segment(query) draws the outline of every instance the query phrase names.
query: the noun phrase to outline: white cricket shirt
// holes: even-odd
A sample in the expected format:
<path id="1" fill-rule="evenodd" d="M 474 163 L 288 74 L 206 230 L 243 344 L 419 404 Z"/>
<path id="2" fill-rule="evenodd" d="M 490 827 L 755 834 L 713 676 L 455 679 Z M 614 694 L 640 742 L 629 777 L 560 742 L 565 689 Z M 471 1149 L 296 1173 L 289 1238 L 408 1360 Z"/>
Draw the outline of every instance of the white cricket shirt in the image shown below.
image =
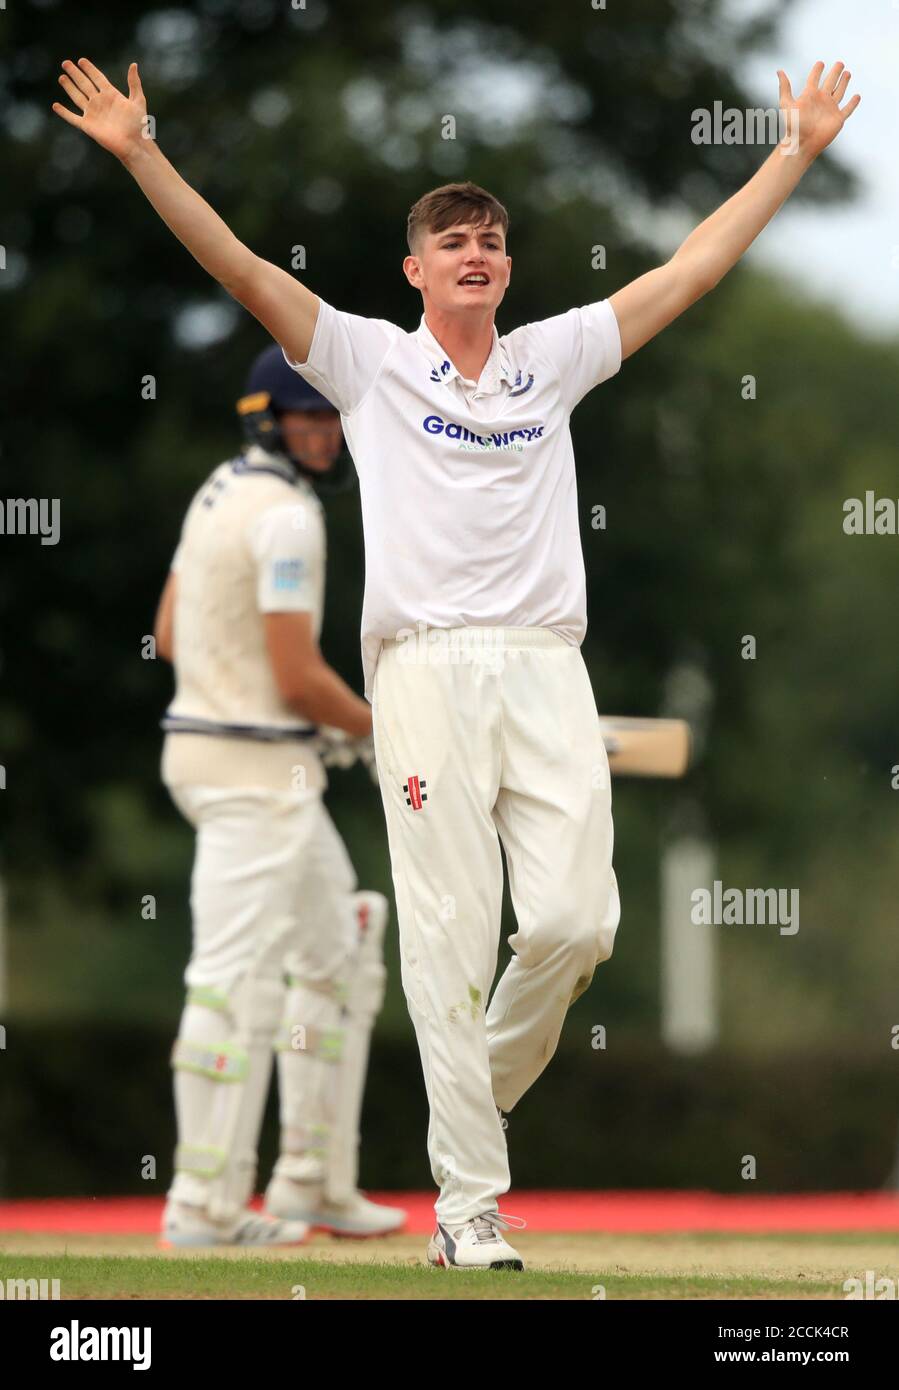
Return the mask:
<path id="1" fill-rule="evenodd" d="M 362 651 L 366 696 L 370 700 L 381 641 L 429 627 L 547 627 L 578 646 L 586 633 L 586 584 L 579 529 L 574 456 L 569 426 L 571 412 L 588 390 L 615 374 L 621 366 L 621 340 L 614 312 L 607 299 L 499 335 L 494 326 L 492 350 L 477 382 L 462 378 L 422 319 L 416 331 L 408 332 L 388 321 L 344 313 L 321 301 L 307 363 L 284 359 L 340 410 L 346 440 L 359 474 L 367 573 L 362 618 Z"/>
<path id="2" fill-rule="evenodd" d="M 320 635 L 324 597 L 326 538 L 322 507 L 312 488 L 284 457 L 251 445 L 241 456 L 219 466 L 198 491 L 189 507 L 171 569 L 177 574 L 173 634 L 176 693 L 162 723 L 168 734 L 163 755 L 163 778 L 170 786 L 190 782 L 217 785 L 255 784 L 289 789 L 297 766 L 305 768 L 304 787 L 324 787 L 326 780 L 308 735 L 315 727 L 286 705 L 279 692 L 266 645 L 263 613 L 287 611 L 310 611 L 316 638 Z"/>

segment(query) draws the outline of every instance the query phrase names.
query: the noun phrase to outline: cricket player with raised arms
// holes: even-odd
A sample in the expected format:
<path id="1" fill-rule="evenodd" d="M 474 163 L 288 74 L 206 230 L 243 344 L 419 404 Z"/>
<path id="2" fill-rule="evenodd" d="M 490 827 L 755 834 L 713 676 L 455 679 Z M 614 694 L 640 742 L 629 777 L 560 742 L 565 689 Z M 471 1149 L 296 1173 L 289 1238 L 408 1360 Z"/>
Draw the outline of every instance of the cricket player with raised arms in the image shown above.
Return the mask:
<path id="1" fill-rule="evenodd" d="M 586 591 L 569 420 L 579 401 L 721 280 L 758 236 L 855 109 L 859 96 L 843 103 L 850 77 L 843 64 L 816 63 L 798 97 L 781 71 L 780 100 L 792 138 L 776 147 L 748 183 L 696 228 L 669 259 L 607 298 L 498 335 L 494 320 L 511 277 L 507 211 L 493 195 L 471 183 L 450 184 L 422 196 L 408 215 L 405 279 L 422 297 L 423 315 L 414 331 L 339 310 L 241 243 L 144 134 L 146 104 L 136 64 L 129 66 L 127 97 L 88 59 L 64 62 L 60 82 L 76 110 L 55 102 L 55 112 L 116 156 L 198 263 L 265 326 L 292 366 L 338 408 L 359 477 L 366 556 L 362 649 L 396 894 L 404 987 L 419 1046 L 430 1107 L 428 1150 L 439 1194 L 428 1260 L 444 1267 L 522 1268 L 523 1261 L 502 1232 L 515 1222 L 497 1208 L 511 1182 L 501 1112 L 511 1110 L 555 1052 L 566 1010 L 611 953 L 619 918 L 607 760 L 591 685 L 579 648 L 586 632 Z M 497 962 L 502 884 L 500 839 L 506 854 L 517 929 L 510 941 L 514 954 L 487 1004 Z"/>

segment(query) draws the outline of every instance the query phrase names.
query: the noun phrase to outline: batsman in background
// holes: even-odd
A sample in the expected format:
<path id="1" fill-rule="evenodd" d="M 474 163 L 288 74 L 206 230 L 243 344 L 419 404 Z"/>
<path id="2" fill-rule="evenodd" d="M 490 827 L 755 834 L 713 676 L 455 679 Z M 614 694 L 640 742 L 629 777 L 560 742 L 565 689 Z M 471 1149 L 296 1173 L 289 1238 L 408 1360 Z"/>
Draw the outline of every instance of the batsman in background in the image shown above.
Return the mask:
<path id="1" fill-rule="evenodd" d="M 64 63 L 60 82 L 78 114 L 55 102 L 53 111 L 118 157 L 165 222 L 206 271 L 265 326 L 292 365 L 338 407 L 359 476 L 366 556 L 362 635 L 365 693 L 372 700 L 379 775 L 390 844 L 406 996 L 418 1040 L 430 1105 L 429 1156 L 440 1194 L 427 1259 L 438 1266 L 522 1269 L 523 1260 L 502 1234 L 512 1222 L 497 1207 L 511 1180 L 499 1109 L 510 1110 L 542 1073 L 556 1049 L 567 1010 L 611 953 L 619 920 L 607 760 L 591 684 L 580 650 L 586 631 L 586 594 L 570 416 L 584 396 L 718 284 L 775 215 L 857 106 L 843 64 L 815 64 L 798 98 L 780 72 L 780 97 L 790 140 L 775 147 L 749 182 L 691 232 L 668 260 L 605 298 L 499 334 L 494 320 L 511 278 L 507 211 L 492 194 L 467 181 L 426 192 L 409 212 L 403 274 L 424 309 L 416 329 L 342 311 L 245 246 L 145 135 L 146 104 L 136 64 L 129 66 L 127 98 L 88 59 Z M 497 964 L 503 878 L 500 838 L 506 853 L 517 930 L 510 940 L 514 954 L 487 1003 Z"/>
<path id="2" fill-rule="evenodd" d="M 384 997 L 382 949 L 388 902 L 379 892 L 358 892 L 349 856 L 321 800 L 327 784 L 319 748 L 323 725 L 344 765 L 355 749 L 372 760 L 370 708 L 326 665 L 319 648 L 325 584 L 325 521 L 315 488 L 333 486 L 335 470 L 350 476 L 337 411 L 289 368 L 274 345 L 257 357 L 238 408 L 249 444 L 238 457 L 219 466 L 198 492 L 188 511 L 156 619 L 157 652 L 175 664 L 176 694 L 164 720 L 163 781 L 198 837 L 192 884 L 193 951 L 185 976 L 188 994 L 173 1058 L 179 1143 L 163 1225 L 163 1241 L 175 1245 L 274 1245 L 301 1242 L 312 1225 L 351 1236 L 385 1235 L 403 1225 L 404 1212 L 370 1202 L 357 1190 L 359 1119 L 372 1024 Z M 246 1209 L 257 1178 L 257 1148 L 277 1034 L 281 1147 L 262 1217 Z"/>

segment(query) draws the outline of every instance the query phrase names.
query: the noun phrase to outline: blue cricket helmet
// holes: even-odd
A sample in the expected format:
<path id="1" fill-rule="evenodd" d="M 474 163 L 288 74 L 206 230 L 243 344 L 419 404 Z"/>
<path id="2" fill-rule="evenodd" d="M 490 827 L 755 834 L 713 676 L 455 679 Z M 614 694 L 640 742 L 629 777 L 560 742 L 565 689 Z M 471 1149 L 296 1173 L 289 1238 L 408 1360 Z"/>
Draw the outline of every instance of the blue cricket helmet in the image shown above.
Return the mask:
<path id="1" fill-rule="evenodd" d="M 337 410 L 329 400 L 287 364 L 280 345 L 272 344 L 257 355 L 250 369 L 243 394 L 236 404 L 247 441 L 270 451 L 281 453 L 289 457 L 280 429 L 280 415 L 286 411 L 319 410 Z M 299 472 L 321 492 L 343 491 L 354 483 L 354 469 L 345 448 L 326 474 L 321 474 L 304 468 L 298 460 L 292 459 Z"/>

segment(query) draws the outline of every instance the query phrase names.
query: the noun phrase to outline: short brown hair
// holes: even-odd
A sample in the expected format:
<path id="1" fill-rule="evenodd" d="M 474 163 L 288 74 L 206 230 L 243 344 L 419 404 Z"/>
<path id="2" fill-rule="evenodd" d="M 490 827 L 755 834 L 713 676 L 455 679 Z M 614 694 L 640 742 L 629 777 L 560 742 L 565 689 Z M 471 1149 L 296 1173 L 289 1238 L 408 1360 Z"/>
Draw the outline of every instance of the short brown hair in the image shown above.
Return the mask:
<path id="1" fill-rule="evenodd" d="M 506 208 L 491 194 L 471 181 L 444 185 L 425 194 L 413 206 L 407 219 L 407 240 L 410 252 L 414 255 L 423 235 L 428 232 L 438 233 L 458 224 L 487 225 L 498 223 L 507 236 L 510 220 Z"/>

